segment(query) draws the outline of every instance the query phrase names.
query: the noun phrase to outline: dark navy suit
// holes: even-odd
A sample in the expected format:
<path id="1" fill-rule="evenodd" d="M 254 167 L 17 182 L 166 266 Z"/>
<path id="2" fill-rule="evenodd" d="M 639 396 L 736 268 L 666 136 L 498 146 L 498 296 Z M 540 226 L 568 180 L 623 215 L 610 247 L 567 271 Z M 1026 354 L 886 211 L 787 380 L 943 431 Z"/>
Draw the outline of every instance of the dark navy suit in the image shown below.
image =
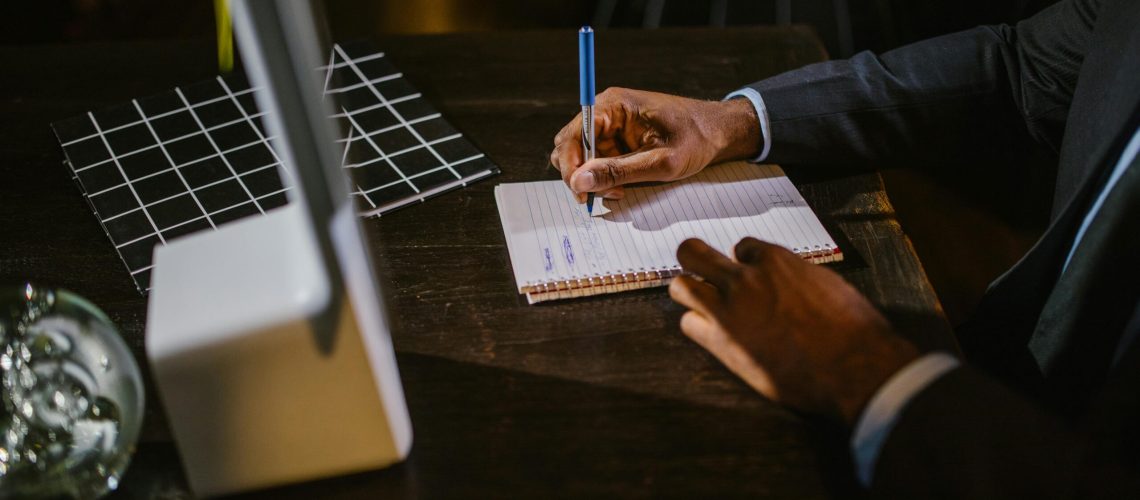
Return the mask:
<path id="1" fill-rule="evenodd" d="M 1066 0 L 1015 26 L 983 27 L 914 44 L 877 56 L 866 52 L 850 59 L 813 65 L 750 85 L 763 97 L 769 121 L 770 162 L 785 164 L 839 163 L 906 164 L 938 158 L 960 161 L 1009 150 L 1050 154 L 1057 166 L 1051 222 L 1043 237 L 1017 264 L 991 285 L 974 316 L 958 330 L 966 364 L 938 378 L 907 403 L 881 448 L 870 490 L 894 497 L 1040 497 L 1097 495 L 1140 497 L 1140 341 L 1130 342 L 1140 324 L 1140 165 L 1129 166 L 1096 213 L 1065 268 L 1076 233 L 1140 124 L 1140 0 Z"/>

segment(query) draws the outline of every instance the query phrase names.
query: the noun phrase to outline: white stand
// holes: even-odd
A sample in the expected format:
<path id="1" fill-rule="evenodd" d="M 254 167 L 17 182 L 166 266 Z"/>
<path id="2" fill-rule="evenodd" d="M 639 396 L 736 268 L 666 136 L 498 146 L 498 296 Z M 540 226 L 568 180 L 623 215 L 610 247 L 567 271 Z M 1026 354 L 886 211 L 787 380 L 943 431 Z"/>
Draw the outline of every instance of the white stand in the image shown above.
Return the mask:
<path id="1" fill-rule="evenodd" d="M 406 457 L 411 446 L 411 428 L 388 331 L 360 331 L 346 294 L 331 351 L 323 352 L 309 323 L 330 305 L 330 290 L 313 236 L 296 203 L 284 208 L 176 241 L 156 250 L 145 347 L 193 491 L 200 496 L 211 496 L 387 466 Z M 380 304 L 368 305 L 382 312 Z"/>

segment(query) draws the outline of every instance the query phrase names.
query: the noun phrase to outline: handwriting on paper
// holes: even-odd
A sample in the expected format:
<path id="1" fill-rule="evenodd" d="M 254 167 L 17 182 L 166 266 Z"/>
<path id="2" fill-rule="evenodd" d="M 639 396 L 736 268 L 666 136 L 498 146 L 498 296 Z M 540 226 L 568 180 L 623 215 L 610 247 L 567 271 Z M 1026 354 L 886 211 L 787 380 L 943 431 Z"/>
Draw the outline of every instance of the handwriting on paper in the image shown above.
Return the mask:
<path id="1" fill-rule="evenodd" d="M 564 256 L 568 265 L 573 266 L 575 259 L 573 247 L 569 238 L 567 235 L 563 235 L 562 240 L 562 244 Z"/>

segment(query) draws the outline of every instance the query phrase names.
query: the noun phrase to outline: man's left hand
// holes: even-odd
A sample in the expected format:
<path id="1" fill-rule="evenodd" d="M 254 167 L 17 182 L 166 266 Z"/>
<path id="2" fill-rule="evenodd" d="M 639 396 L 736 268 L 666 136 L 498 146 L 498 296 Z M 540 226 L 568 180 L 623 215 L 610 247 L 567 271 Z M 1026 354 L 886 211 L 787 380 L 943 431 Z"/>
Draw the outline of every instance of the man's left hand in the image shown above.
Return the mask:
<path id="1" fill-rule="evenodd" d="M 808 262 L 788 250 L 747 237 L 734 248 L 735 259 L 728 258 L 700 240 L 683 241 L 677 253 L 680 264 L 690 274 L 677 277 L 669 288 L 671 298 L 690 309 L 680 320 L 683 332 L 723 362 L 727 367 L 764 396 L 801 411 L 832 417 L 852 427 L 870 398 L 889 377 L 919 355 L 916 347 L 894 334 L 888 322 L 870 302 L 834 271 Z"/>

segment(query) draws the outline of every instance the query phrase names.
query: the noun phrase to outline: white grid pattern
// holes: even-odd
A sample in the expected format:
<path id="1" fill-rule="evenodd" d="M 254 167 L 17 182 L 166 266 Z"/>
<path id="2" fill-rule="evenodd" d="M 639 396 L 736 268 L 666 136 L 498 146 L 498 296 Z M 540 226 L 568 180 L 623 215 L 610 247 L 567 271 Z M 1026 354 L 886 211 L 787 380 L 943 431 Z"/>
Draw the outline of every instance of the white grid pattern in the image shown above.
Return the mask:
<path id="1" fill-rule="evenodd" d="M 70 140 L 61 143 L 61 146 L 68 146 L 109 133 L 125 129 L 137 125 L 143 124 L 143 120 L 139 120 L 110 128 L 99 130 L 96 133 Z M 228 99 L 228 95 L 197 102 L 191 106 L 196 108 L 222 101 Z M 186 110 L 185 108 L 180 108 L 149 116 L 152 121 L 161 118 L 173 115 Z M 251 88 L 238 92 L 238 96 L 254 92 L 256 90 L 260 90 L 260 88 Z M 223 124 L 217 127 L 227 125 Z"/>
<path id="2" fill-rule="evenodd" d="M 335 63 L 335 52 L 330 58 L 331 64 L 318 67 L 316 70 L 321 71 L 326 71 L 331 68 L 339 68 L 347 66 L 349 63 L 348 61 L 337 63 Z M 358 63 L 364 62 L 385 57 L 385 52 L 378 52 L 359 57 L 352 60 Z M 331 75 L 331 72 L 327 73 Z"/>
<path id="3" fill-rule="evenodd" d="M 277 153 L 271 146 L 269 141 L 270 137 L 266 137 L 254 121 L 252 116 L 247 113 L 241 105 L 235 94 L 221 76 L 217 76 L 216 80 L 230 98 L 235 107 L 237 108 L 245 121 L 258 137 L 259 141 L 272 155 L 277 165 L 283 164 Z M 279 169 L 278 173 L 283 176 L 283 181 L 287 187 L 292 185 L 291 173 L 286 169 Z M 254 116 L 260 116 L 264 113 L 259 112 Z"/>
<path id="4" fill-rule="evenodd" d="M 197 216 L 169 226 L 161 228 L 158 232 L 146 234 L 126 242 L 116 245 L 116 248 L 122 248 L 131 244 L 157 235 L 161 238 L 161 231 L 169 231 L 197 221 L 217 215 L 246 204 L 274 196 L 281 193 L 288 191 L 288 187 L 279 190 L 259 196 L 253 197 L 249 200 L 245 200 L 211 212 L 204 212 L 203 215 Z M 141 270 L 133 270 L 132 274 L 139 272 Z"/>
<path id="5" fill-rule="evenodd" d="M 362 140 L 367 137 L 377 135 L 382 133 L 404 128 L 404 124 L 397 124 L 367 132 L 366 134 L 348 137 L 336 140 L 339 143 L 343 143 Z M 408 120 L 407 124 L 417 124 L 442 117 L 440 113 L 433 113 L 419 118 Z M 352 114 L 338 113 L 332 117 L 350 117 Z M 389 103 L 395 103 L 397 100 L 393 100 Z"/>
<path id="6" fill-rule="evenodd" d="M 377 208 L 374 202 L 369 197 L 365 195 L 359 183 L 353 182 L 355 189 L 351 194 L 355 196 L 358 196 L 366 201 L 371 206 L 372 210 Z M 342 154 L 341 165 L 345 165 L 348 160 L 348 154 L 350 147 L 347 143 Z M 355 129 L 353 128 L 349 128 L 347 140 L 351 143 Z"/>
<path id="7" fill-rule="evenodd" d="M 100 220 L 104 222 L 110 222 L 119 218 L 144 209 L 187 194 L 187 192 L 180 192 L 173 195 L 147 203 L 140 206 Z M 219 179 L 194 188 L 190 188 L 189 193 L 193 195 L 196 191 L 200 191 L 230 181 L 235 180 L 235 177 L 224 177 Z M 253 174 L 269 168 L 277 167 L 276 162 L 249 170 L 239 175 L 244 176 Z M 167 169 L 158 173 L 168 172 L 175 169 Z M 198 204 L 202 211 L 206 212 L 199 202 Z M 170 228 L 161 228 L 165 230 Z"/>
<path id="8" fill-rule="evenodd" d="M 205 220 L 213 230 L 222 223 L 214 220 L 220 214 L 252 203 L 257 212 L 265 213 L 264 200 L 288 192 L 292 179 L 287 169 L 280 169 L 280 158 L 271 146 L 272 136 L 267 136 L 254 120 L 265 115 L 261 112 L 249 112 L 237 98 L 258 90 L 253 88 L 235 90 L 219 76 L 216 81 L 225 94 L 193 103 L 179 87 L 173 91 L 182 106 L 162 113 L 147 114 L 138 99 L 130 102 L 140 118 L 115 127 L 101 128 L 94 113 L 87 114 L 96 132 L 60 142 L 66 148 L 98 137 L 110 157 L 84 165 L 72 165 L 72 173 L 82 185 L 80 173 L 103 165 L 114 164 L 123 181 L 85 194 L 91 201 L 125 186 L 131 193 L 135 206 L 104 217 L 96 211 L 105 227 L 120 218 L 140 212 L 145 216 L 150 229 L 140 236 L 129 233 L 130 240 L 120 242 L 108 231 L 117 250 L 157 237 L 159 245 L 166 243 L 164 232 Z M 389 168 L 401 177 L 396 181 L 366 189 L 354 181 L 352 195 L 365 200 L 364 214 L 373 215 L 452 189 L 497 172 L 493 166 L 464 178 L 453 167 L 485 157 L 481 152 L 449 163 L 434 147 L 449 141 L 464 139 L 458 132 L 428 141 L 412 125 L 443 118 L 438 112 L 408 119 L 393 106 L 423 97 L 418 91 L 388 100 L 376 85 L 403 78 L 400 72 L 368 78 L 357 64 L 384 57 L 384 53 L 372 53 L 353 59 L 337 44 L 330 56 L 330 64 L 318 69 L 326 71 L 325 95 L 334 95 L 365 88 L 379 102 L 352 109 L 343 107 L 330 118 L 344 118 L 350 123 L 347 136 L 337 140 L 345 146 L 341 164 L 348 169 Z M 147 203 L 135 188 L 135 183 L 173 172 L 184 189 Z M 168 164 L 163 168 L 131 179 L 118 160 L 151 150 L 159 150 Z M 143 126 L 153 143 L 119 154 L 111 146 L 106 134 L 138 126 Z M 161 227 L 148 209 L 188 193 L 197 210 L 183 218 L 164 217 L 167 227 Z M 247 199 L 233 197 L 231 205 L 211 211 L 201 197 L 203 190 L 235 180 Z M 225 168 L 226 174 L 194 188 L 182 169 L 216 157 Z M 196 136 L 203 136 L 213 151 L 177 164 L 167 146 Z M 172 116 L 183 112 L 198 129 L 170 139 L 162 139 L 153 124 L 155 120 Z M 211 133 L 243 122 L 253 129 L 256 140 L 223 149 Z M 424 171 L 404 172 L 392 158 L 425 148 L 441 165 Z M 198 110 L 204 106 L 228 100 L 236 108 L 242 117 L 207 127 Z M 256 196 L 244 178 L 267 169 L 275 169 L 283 178 L 283 188 Z M 246 148 L 266 148 L 274 161 L 254 168 L 236 168 L 227 155 Z M 385 152 L 374 139 L 381 134 L 405 128 L 419 143 L 390 153 Z M 397 124 L 367 131 L 356 118 L 361 114 L 385 108 L 397 119 Z M 456 181 L 422 188 L 411 181 L 446 169 Z M 329 89 L 333 68 L 349 68 L 359 81 L 345 86 Z M 364 141 L 380 157 L 350 164 L 349 148 Z M 416 195 L 393 200 L 391 193 L 381 202 L 371 196 L 398 184 L 407 184 Z M 128 269 L 130 274 L 138 280 L 153 267 L 149 263 Z M 141 281 L 136 281 L 142 291 L 151 289 Z"/>
<path id="9" fill-rule="evenodd" d="M 137 182 L 151 178 L 166 173 L 184 168 L 201 162 L 229 154 L 261 143 L 257 142 L 244 144 L 223 150 L 219 153 L 214 153 L 180 164 L 174 164 L 172 160 L 170 162 L 172 167 L 161 169 L 154 172 L 133 178 L 129 182 Z M 88 193 L 89 197 L 101 195 L 127 185 L 123 183 L 104 188 L 95 192 Z M 241 175 L 252 172 L 247 171 Z M 76 170 L 77 173 L 84 170 Z M 170 160 L 168 154 L 166 159 Z M 273 165 L 279 164 L 275 161 Z"/>
<path id="10" fill-rule="evenodd" d="M 136 99 L 133 99 L 132 102 L 155 141 L 182 184 L 187 190 L 198 207 L 204 214 L 208 213 L 195 193 L 179 169 L 174 168 L 175 163 L 167 151 L 165 146 L 161 141 L 147 117 Z M 207 214 L 206 218 L 212 228 L 216 229 L 216 226 L 211 218 Z M 141 209 L 145 210 L 146 205 L 142 205 Z"/>
<path id="11" fill-rule="evenodd" d="M 126 181 L 126 185 L 137 203 L 142 207 L 143 203 L 131 181 L 123 169 L 119 161 L 106 138 L 102 133 L 99 125 L 93 113 L 89 112 L 88 115 L 99 136 L 111 157 L 119 172 Z M 158 228 L 150 213 L 144 210 L 144 214 L 148 220 L 153 229 L 158 233 Z M 160 241 L 165 245 L 165 239 L 159 234 Z"/>
<path id="12" fill-rule="evenodd" d="M 344 51 L 338 44 L 333 49 L 348 63 L 348 67 L 364 82 L 372 93 L 376 97 L 389 108 L 389 111 L 396 117 L 399 122 L 407 128 L 424 147 L 444 165 L 449 163 L 440 156 L 407 121 L 397 109 L 393 107 L 389 101 L 381 94 L 374 84 L 370 82 L 368 78 L 359 67 Z M 457 179 L 463 178 L 454 169 L 449 166 L 448 168 Z M 370 140 L 368 142 L 375 147 L 375 143 Z M 420 189 L 416 188 L 417 194 Z"/>
<path id="13" fill-rule="evenodd" d="M 423 97 L 421 93 L 414 93 L 402 97 L 391 99 L 386 102 L 382 102 L 372 105 L 349 111 L 342 108 L 342 112 L 331 115 L 335 118 L 361 114 L 366 112 L 388 107 L 391 105 Z M 383 130 L 371 131 L 370 134 L 382 132 Z M 422 117 L 416 120 L 423 120 L 428 117 Z M 438 117 L 439 113 L 432 115 Z M 394 127 L 399 127 L 399 125 L 395 125 Z"/>
<path id="14" fill-rule="evenodd" d="M 402 178 L 401 180 L 393 181 L 387 184 L 372 188 L 366 191 L 361 191 L 361 194 L 365 195 L 405 182 L 409 182 L 413 179 L 446 169 L 452 170 L 454 173 L 453 167 L 461 164 L 481 158 L 485 155 L 478 154 L 454 162 L 448 163 L 438 167 Z M 418 188 L 415 192 L 419 193 Z"/>
<path id="15" fill-rule="evenodd" d="M 236 119 L 215 125 L 161 142 L 168 145 L 172 143 L 181 141 L 195 136 L 204 134 L 206 132 L 215 131 L 244 121 L 246 119 Z M 154 144 L 129 151 L 118 155 L 118 158 L 124 158 L 147 151 L 158 148 L 160 144 Z M 112 159 L 106 159 L 75 169 L 77 173 L 109 163 Z M 73 144 L 87 139 L 79 139 L 81 140 L 69 141 L 69 144 Z M 181 108 L 173 112 L 179 112 L 186 111 L 186 108 Z M 252 117 L 260 117 L 265 113 L 257 113 Z M 139 121 L 134 124 L 143 124 L 145 121 Z M 147 122 L 147 128 L 150 128 L 153 133 L 153 129 Z M 156 119 L 156 117 L 149 117 L 148 121 Z M 92 138 L 97 137 L 97 134 L 87 138 Z"/>
<path id="16" fill-rule="evenodd" d="M 264 214 L 265 210 L 256 199 L 243 180 L 239 176 L 227 157 L 223 154 L 223 150 L 218 146 L 213 137 L 209 134 L 204 135 L 222 161 L 249 197 L 254 200 L 255 204 L 260 212 Z M 202 130 L 206 128 L 199 116 L 193 109 L 190 110 L 190 115 Z M 187 108 L 190 108 L 190 104 L 181 89 L 177 88 L 174 90 L 178 96 L 186 104 Z"/>

